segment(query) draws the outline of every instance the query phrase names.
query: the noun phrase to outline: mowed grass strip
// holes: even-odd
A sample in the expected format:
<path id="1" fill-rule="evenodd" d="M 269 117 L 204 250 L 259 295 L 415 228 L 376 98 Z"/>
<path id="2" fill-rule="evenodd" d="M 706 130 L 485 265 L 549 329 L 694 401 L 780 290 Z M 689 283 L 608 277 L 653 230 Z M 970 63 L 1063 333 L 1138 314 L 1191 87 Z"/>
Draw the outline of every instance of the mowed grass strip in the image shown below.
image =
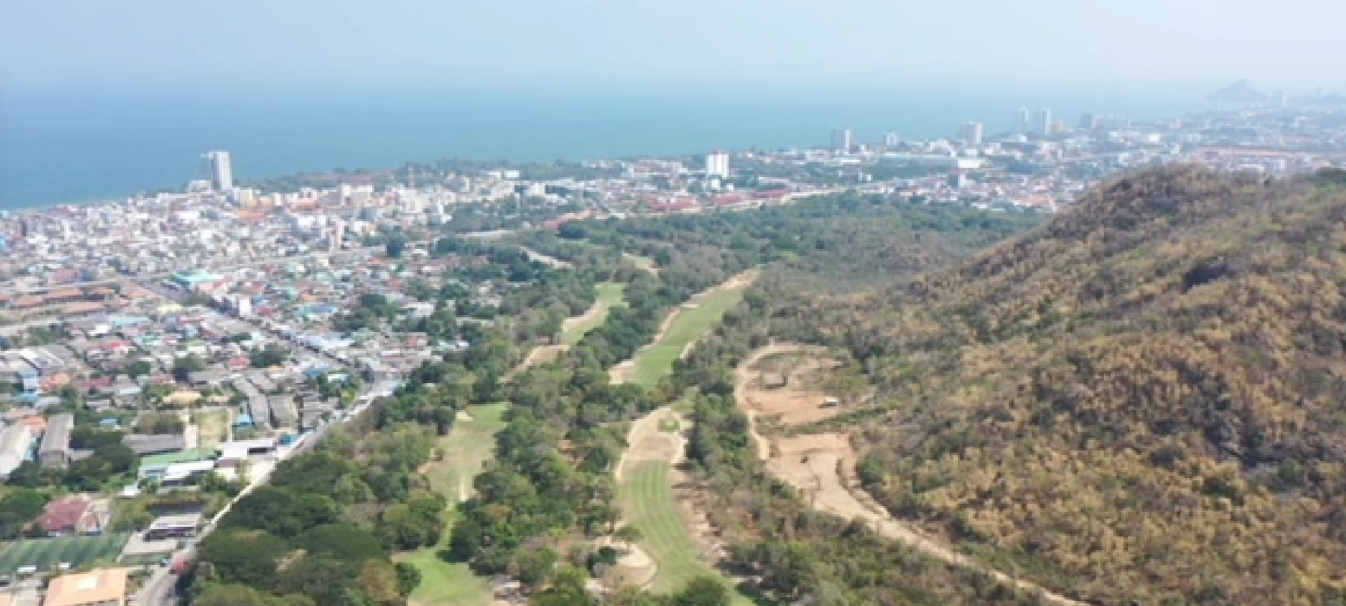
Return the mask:
<path id="1" fill-rule="evenodd" d="M 655 262 L 654 259 L 647 256 L 638 255 L 624 252 L 623 257 L 634 265 L 638 269 L 649 271 L 653 270 L 655 266 Z"/>
<path id="2" fill-rule="evenodd" d="M 560 335 L 559 342 L 568 345 L 573 345 L 577 343 L 590 331 L 599 326 L 605 321 L 609 311 L 613 306 L 625 306 L 624 295 L 625 284 L 609 282 L 605 282 L 596 285 L 597 295 L 595 303 L 598 307 L 596 313 L 586 315 L 583 320 L 575 323 Z"/>
<path id="3" fill-rule="evenodd" d="M 657 593 L 678 592 L 697 576 L 708 576 L 718 579 L 733 595 L 735 604 L 748 605 L 754 602 L 736 592 L 734 584 L 702 560 L 699 548 L 673 499 L 669 463 L 656 461 L 644 461 L 634 465 L 626 474 L 626 480 L 619 489 L 622 506 L 630 524 L 641 531 L 643 536 L 639 544 L 658 564 L 658 571 L 652 582 L 651 590 Z"/>
<path id="4" fill-rule="evenodd" d="M 718 288 L 691 302 L 694 307 L 679 307 L 668 331 L 661 340 L 637 354 L 635 364 L 634 383 L 646 388 L 653 388 L 665 377 L 671 374 L 674 362 L 678 359 L 686 346 L 704 334 L 720 321 L 724 314 L 741 300 L 748 283 L 731 288 Z"/>
<path id="5" fill-rule="evenodd" d="M 24 540 L 7 544 L 0 553 L 0 574 L 13 574 L 19 567 L 34 566 L 40 571 L 49 570 L 62 563 L 68 563 L 74 569 L 97 563 L 114 563 L 129 538 L 129 533 L 113 533 L 97 536 L 83 536 Z"/>
<path id="6" fill-rule="evenodd" d="M 508 405 L 500 403 L 468 410 L 473 419 L 456 421 L 449 434 L 438 441 L 437 447 L 443 455 L 441 460 L 432 462 L 425 474 L 433 488 L 446 496 L 451 504 L 446 514 L 446 527 L 438 546 L 400 555 L 398 559 L 412 564 L 422 573 L 422 581 L 410 597 L 411 606 L 479 606 L 491 603 L 493 596 L 489 579 L 475 575 L 465 563 L 450 563 L 440 557 L 440 552 L 447 548 L 451 530 L 457 518 L 456 504 L 465 491 L 470 491 L 472 478 L 479 474 L 485 462 L 492 457 L 496 434 L 505 426 L 504 414 Z"/>

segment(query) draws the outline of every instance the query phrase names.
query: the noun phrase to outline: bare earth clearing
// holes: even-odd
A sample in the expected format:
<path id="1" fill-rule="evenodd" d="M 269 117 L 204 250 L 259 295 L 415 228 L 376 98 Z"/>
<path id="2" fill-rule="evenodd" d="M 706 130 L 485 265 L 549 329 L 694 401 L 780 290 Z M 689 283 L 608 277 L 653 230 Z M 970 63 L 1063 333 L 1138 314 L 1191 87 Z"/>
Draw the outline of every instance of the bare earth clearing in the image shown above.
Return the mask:
<path id="1" fill-rule="evenodd" d="M 811 508 L 847 519 L 859 519 L 869 524 L 882 535 L 900 541 L 929 556 L 951 565 L 979 570 L 1024 591 L 1041 595 L 1044 602 L 1058 606 L 1083 606 L 1087 604 L 1047 591 L 1034 583 L 1014 578 L 976 562 L 893 517 L 860 488 L 855 474 L 856 454 L 847 435 L 834 433 L 782 437 L 761 435 L 760 424 L 769 415 L 782 422 L 797 424 L 819 420 L 817 416 L 800 408 L 810 406 L 818 408 L 823 394 L 808 394 L 808 381 L 795 381 L 791 376 L 787 384 L 773 390 L 763 386 L 764 372 L 758 365 L 770 357 L 789 355 L 809 360 L 793 367 L 813 372 L 827 367 L 825 350 L 796 344 L 773 343 L 751 353 L 736 370 L 736 400 L 747 414 L 760 459 L 765 461 L 768 472 L 800 490 Z"/>

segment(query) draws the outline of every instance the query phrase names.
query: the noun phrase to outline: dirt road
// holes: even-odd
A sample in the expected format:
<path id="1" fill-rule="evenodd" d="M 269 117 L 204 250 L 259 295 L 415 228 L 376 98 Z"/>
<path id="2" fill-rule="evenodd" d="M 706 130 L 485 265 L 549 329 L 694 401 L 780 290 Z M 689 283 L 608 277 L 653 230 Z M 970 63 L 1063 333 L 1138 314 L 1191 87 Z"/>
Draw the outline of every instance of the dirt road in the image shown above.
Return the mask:
<path id="1" fill-rule="evenodd" d="M 894 518 L 860 486 L 855 474 L 855 454 L 846 435 L 838 434 L 803 435 L 769 439 L 758 432 L 756 412 L 747 399 L 747 386 L 752 374 L 748 369 L 768 355 L 801 351 L 800 345 L 773 343 L 751 353 L 736 370 L 736 400 L 749 418 L 751 435 L 756 443 L 759 459 L 765 462 L 768 472 L 800 489 L 812 509 L 850 519 L 863 520 L 883 536 L 900 541 L 929 556 L 951 565 L 978 570 L 1002 582 L 1030 593 L 1041 595 L 1043 602 L 1055 606 L 1091 606 L 1086 603 L 1051 592 L 1034 583 L 989 568 Z"/>

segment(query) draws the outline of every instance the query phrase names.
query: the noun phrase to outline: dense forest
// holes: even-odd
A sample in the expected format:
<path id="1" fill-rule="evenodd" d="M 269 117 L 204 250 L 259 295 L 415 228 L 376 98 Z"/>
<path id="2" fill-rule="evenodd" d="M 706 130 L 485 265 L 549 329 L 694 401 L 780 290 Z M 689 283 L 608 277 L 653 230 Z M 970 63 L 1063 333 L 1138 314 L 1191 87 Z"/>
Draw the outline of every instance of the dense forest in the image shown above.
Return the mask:
<path id="1" fill-rule="evenodd" d="M 1342 604 L 1346 599 L 1346 382 L 1341 360 L 1346 350 L 1346 191 L 1329 175 L 1272 183 L 1192 168 L 1145 171 L 1104 185 L 1040 229 L 961 264 L 853 301 L 820 296 L 791 315 L 816 318 L 803 332 L 815 340 L 851 351 L 877 385 L 882 411 L 848 423 L 866 451 L 859 472 L 868 489 L 896 515 L 923 522 L 988 561 L 1099 604 Z"/>

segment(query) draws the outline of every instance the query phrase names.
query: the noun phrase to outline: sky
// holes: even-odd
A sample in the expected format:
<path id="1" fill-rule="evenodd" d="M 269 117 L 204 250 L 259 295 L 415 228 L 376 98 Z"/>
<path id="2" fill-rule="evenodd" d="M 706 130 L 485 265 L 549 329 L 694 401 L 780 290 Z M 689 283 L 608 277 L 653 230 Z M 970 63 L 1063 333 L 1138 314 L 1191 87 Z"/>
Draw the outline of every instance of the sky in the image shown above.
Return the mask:
<path id="1" fill-rule="evenodd" d="M 138 89 L 303 86 L 457 87 L 529 91 L 532 86 L 566 85 L 578 88 L 737 86 L 884 86 L 915 82 L 1044 86 L 1069 84 L 1188 85 L 1211 89 L 1243 77 L 1265 90 L 1342 86 L 1341 64 L 1346 63 L 1346 1 L 1322 0 L 959 0 L 952 2 L 869 0 L 241 0 L 220 1 L 168 0 L 10 0 L 0 3 L 0 90 Z"/>

